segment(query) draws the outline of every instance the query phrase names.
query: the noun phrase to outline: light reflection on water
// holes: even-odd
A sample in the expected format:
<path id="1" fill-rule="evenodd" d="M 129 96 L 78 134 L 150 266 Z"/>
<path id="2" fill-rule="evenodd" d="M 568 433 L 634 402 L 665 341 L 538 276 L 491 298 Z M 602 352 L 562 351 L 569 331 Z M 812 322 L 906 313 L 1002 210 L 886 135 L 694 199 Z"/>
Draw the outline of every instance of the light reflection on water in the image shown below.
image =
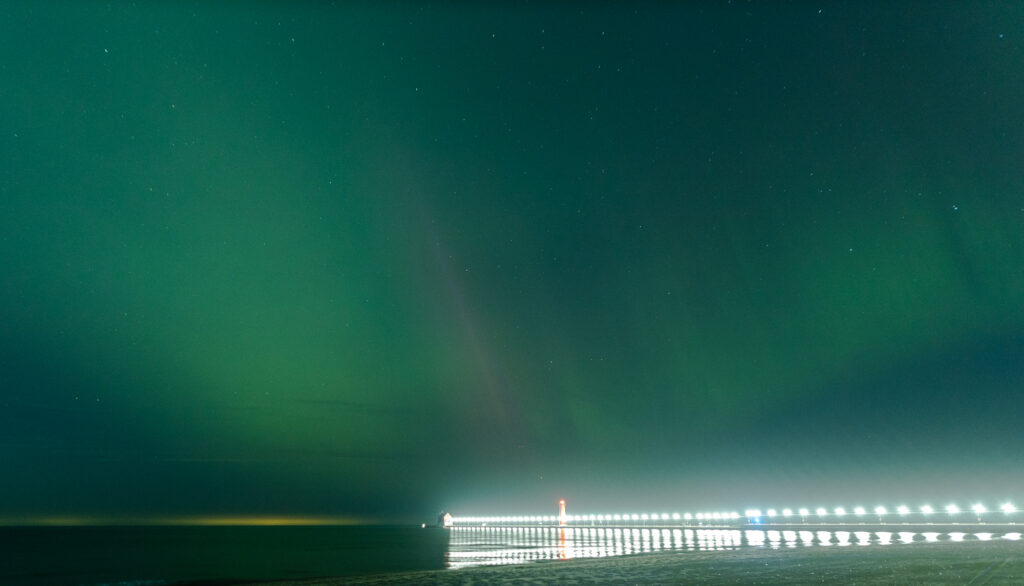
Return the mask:
<path id="1" fill-rule="evenodd" d="M 744 548 L 775 549 L 803 547 L 900 546 L 917 543 L 1011 540 L 1021 540 L 1021 533 L 972 533 L 900 532 L 896 534 L 884 531 L 817 531 L 714 529 L 581 528 L 538 527 L 455 527 L 451 530 L 446 564 L 451 570 L 473 566 L 521 564 L 538 561 L 621 556 L 660 551 L 726 551 Z"/>

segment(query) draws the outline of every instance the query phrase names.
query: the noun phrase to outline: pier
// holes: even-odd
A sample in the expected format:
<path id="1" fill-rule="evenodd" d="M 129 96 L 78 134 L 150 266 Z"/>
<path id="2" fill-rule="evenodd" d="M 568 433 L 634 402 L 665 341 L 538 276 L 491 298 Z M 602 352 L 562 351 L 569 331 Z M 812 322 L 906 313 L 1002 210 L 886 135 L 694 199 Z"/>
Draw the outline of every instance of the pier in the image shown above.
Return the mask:
<path id="1" fill-rule="evenodd" d="M 927 504 L 913 509 L 905 505 L 889 508 L 880 504 L 869 511 L 862 506 L 852 507 L 818 508 L 747 509 L 742 513 L 735 511 L 683 512 L 604 513 L 568 514 L 564 498 L 558 502 L 558 514 L 546 515 L 506 515 L 450 516 L 444 524 L 449 527 L 536 527 L 689 529 L 791 529 L 823 527 L 864 529 L 939 530 L 950 528 L 1015 525 L 1020 521 L 1020 511 L 1011 503 L 1002 503 L 996 510 L 991 510 L 981 503 L 975 503 L 965 510 L 952 503 L 939 510 Z"/>

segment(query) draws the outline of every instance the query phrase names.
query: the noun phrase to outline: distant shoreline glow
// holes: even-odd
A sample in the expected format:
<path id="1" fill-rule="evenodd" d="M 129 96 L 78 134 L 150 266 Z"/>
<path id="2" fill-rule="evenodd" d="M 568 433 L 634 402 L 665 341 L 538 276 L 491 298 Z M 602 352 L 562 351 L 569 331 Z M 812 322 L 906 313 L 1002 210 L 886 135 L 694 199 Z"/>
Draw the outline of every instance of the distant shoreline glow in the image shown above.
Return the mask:
<path id="1" fill-rule="evenodd" d="M 371 524 L 370 520 L 350 517 L 304 516 L 211 516 L 143 517 L 84 516 L 40 516 L 32 517 L 0 518 L 0 526 L 50 526 L 54 527 L 65 526 L 346 526 Z"/>

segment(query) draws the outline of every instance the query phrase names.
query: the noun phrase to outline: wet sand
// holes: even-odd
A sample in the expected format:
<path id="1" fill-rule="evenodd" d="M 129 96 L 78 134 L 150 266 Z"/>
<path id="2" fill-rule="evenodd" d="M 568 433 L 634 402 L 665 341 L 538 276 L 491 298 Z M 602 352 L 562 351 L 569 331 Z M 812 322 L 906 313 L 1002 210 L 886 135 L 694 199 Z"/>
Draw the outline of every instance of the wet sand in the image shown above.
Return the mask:
<path id="1" fill-rule="evenodd" d="M 266 586 L 367 585 L 570 584 L 838 584 L 1024 584 L 1024 541 L 991 541 L 980 542 L 892 544 L 885 546 L 839 545 L 774 549 L 746 548 L 730 551 L 677 551 L 616 557 L 552 561 L 513 565 L 347 577 L 330 577 L 293 581 L 266 582 Z"/>

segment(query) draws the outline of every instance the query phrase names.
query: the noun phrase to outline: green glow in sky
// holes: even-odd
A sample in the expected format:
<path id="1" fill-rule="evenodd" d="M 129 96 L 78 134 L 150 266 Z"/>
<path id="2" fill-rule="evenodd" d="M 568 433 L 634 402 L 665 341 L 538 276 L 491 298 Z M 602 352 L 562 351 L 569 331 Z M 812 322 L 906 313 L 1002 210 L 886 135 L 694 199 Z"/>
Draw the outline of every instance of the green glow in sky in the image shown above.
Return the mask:
<path id="1" fill-rule="evenodd" d="M 4 11 L 0 200 L 0 430 L 0 516 L 224 516 L 407 519 L 457 507 L 529 510 L 568 495 L 590 509 L 616 505 L 626 493 L 659 505 L 746 506 L 752 495 L 934 494 L 938 497 L 1005 497 L 1022 479 L 1014 437 L 1024 382 L 1024 102 L 1020 100 L 1024 14 L 1017 5 L 930 4 L 921 6 L 644 4 L 634 6 L 255 3 L 9 5 Z"/>

